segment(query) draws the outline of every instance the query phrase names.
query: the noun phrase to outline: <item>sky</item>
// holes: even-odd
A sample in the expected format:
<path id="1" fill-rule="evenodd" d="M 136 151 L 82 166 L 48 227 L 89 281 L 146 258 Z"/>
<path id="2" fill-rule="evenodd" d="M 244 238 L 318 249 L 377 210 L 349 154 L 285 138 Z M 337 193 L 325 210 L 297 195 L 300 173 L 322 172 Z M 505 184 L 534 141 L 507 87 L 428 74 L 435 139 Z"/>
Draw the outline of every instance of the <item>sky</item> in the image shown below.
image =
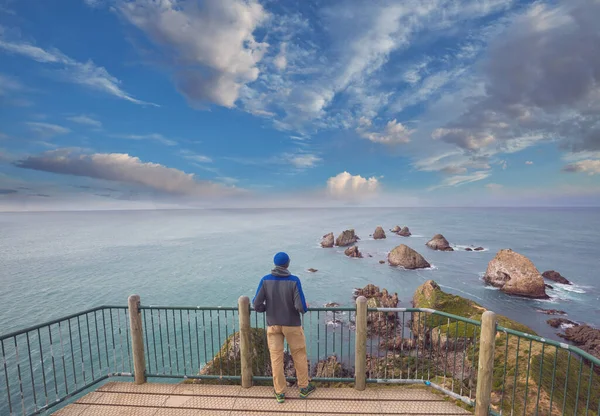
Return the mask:
<path id="1" fill-rule="evenodd" d="M 600 0 L 536 1 L 502 0 L 409 0 L 395 1 L 329 0 L 325 1 L 213 0 L 0 0 L 0 210 L 202 207 L 417 206 L 600 206 L 600 24 Z"/>

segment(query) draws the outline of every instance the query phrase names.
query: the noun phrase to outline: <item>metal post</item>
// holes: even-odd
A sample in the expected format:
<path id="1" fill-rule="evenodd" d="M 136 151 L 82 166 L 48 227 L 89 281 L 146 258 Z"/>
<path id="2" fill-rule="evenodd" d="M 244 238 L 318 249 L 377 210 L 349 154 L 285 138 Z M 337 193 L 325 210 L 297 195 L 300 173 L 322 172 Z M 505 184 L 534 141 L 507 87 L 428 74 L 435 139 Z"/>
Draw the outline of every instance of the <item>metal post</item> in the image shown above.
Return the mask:
<path id="1" fill-rule="evenodd" d="M 355 389 L 361 391 L 366 389 L 366 362 L 367 340 L 367 299 L 363 296 L 359 296 L 356 300 L 356 315 L 355 319 L 356 323 L 355 358 Z"/>
<path id="2" fill-rule="evenodd" d="M 250 317 L 249 298 L 246 296 L 241 296 L 238 300 L 239 323 L 240 333 L 240 345 L 241 367 L 242 388 L 250 388 L 252 385 L 252 379 L 253 375 L 252 370 L 251 344 L 250 333 Z"/>
<path id="3" fill-rule="evenodd" d="M 135 384 L 144 384 L 146 380 L 145 370 L 146 372 L 142 325 L 142 319 L 139 307 L 140 307 L 140 295 L 131 295 L 128 299 L 128 305 L 131 335 L 131 344 L 134 366 L 134 380 Z"/>
<path id="4" fill-rule="evenodd" d="M 496 313 L 489 311 L 485 311 L 482 316 L 481 333 L 480 339 L 479 358 L 476 392 L 476 397 L 475 416 L 488 416 L 491 399 L 491 393 L 493 381 L 494 354 L 496 331 Z"/>

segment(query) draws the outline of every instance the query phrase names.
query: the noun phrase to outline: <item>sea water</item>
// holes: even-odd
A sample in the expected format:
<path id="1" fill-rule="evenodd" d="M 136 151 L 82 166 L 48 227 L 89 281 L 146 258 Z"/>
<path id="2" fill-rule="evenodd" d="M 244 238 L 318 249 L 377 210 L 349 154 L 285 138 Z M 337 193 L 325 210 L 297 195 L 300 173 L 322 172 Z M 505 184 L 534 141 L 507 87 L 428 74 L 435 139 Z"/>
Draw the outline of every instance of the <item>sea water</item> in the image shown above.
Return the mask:
<path id="1" fill-rule="evenodd" d="M 593 208 L 462 209 L 404 208 L 348 209 L 270 209 L 4 213 L 0 214 L 0 334 L 100 305 L 125 305 L 130 294 L 139 294 L 144 305 L 187 306 L 235 306 L 240 295 L 252 298 L 261 277 L 270 271 L 276 251 L 287 251 L 291 258 L 291 271 L 300 277 L 309 306 L 321 306 L 329 301 L 352 306 L 352 290 L 372 283 L 399 294 L 401 307 L 409 307 L 414 290 L 426 280 L 433 279 L 446 291 L 472 299 L 489 309 L 522 322 L 544 336 L 555 339 L 557 330 L 546 324 L 548 316 L 535 311 L 539 308 L 563 309 L 573 321 L 600 326 L 600 281 L 598 274 L 600 235 L 600 210 Z M 509 296 L 484 284 L 481 277 L 497 251 L 508 247 L 530 258 L 541 272 L 554 269 L 575 283 L 571 286 L 548 282 L 555 288 L 549 291 L 550 300 L 535 300 Z M 400 244 L 406 244 L 421 253 L 432 265 L 431 269 L 410 271 L 379 264 L 391 249 Z M 341 248 L 322 249 L 319 244 L 322 235 L 332 231 L 336 234 L 353 227 L 361 238 L 358 244 L 365 257 L 361 259 L 347 258 Z M 486 250 L 478 252 L 440 252 L 431 250 L 424 244 L 436 233 L 441 233 L 456 247 L 481 246 Z M 414 235 L 407 238 L 394 235 L 387 230 L 396 225 L 408 226 Z M 369 236 L 379 224 L 387 231 L 387 239 L 374 241 Z M 308 267 L 318 269 L 316 273 L 307 272 Z"/>

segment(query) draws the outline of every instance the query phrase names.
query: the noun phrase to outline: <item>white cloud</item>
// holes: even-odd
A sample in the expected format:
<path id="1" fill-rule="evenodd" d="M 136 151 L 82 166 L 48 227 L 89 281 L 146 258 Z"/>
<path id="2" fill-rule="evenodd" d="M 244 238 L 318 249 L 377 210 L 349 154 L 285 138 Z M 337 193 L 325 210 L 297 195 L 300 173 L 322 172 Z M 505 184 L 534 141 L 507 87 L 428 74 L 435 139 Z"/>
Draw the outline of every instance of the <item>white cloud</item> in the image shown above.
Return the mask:
<path id="1" fill-rule="evenodd" d="M 150 134 L 140 135 L 132 134 L 112 135 L 111 137 L 126 139 L 130 140 L 147 141 L 154 141 L 161 144 L 168 146 L 173 146 L 178 145 L 176 141 L 166 138 L 161 134 L 155 133 Z"/>
<path id="2" fill-rule="evenodd" d="M 18 167 L 61 174 L 88 177 L 137 185 L 168 193 L 192 196 L 215 196 L 229 194 L 232 190 L 210 181 L 203 181 L 196 178 L 194 174 L 189 174 L 177 169 L 167 167 L 157 163 L 143 162 L 138 158 L 127 154 L 111 153 L 78 154 L 66 149 L 61 149 L 44 153 L 38 156 L 30 156 L 14 163 Z"/>
<path id="3" fill-rule="evenodd" d="M 370 195 L 375 193 L 379 190 L 380 184 L 377 178 L 373 177 L 367 179 L 359 175 L 352 175 L 345 171 L 337 175 L 328 179 L 327 184 L 327 189 L 330 194 L 337 197 L 360 197 Z"/>
<path id="4" fill-rule="evenodd" d="M 65 127 L 58 125 L 49 123 L 39 122 L 26 122 L 25 124 L 28 126 L 29 130 L 44 138 L 47 138 L 59 135 L 70 133 L 71 130 Z"/>
<path id="5" fill-rule="evenodd" d="M 300 169 L 313 167 L 317 163 L 323 159 L 315 155 L 311 154 L 293 154 L 291 155 L 287 155 L 287 159 L 291 164 Z"/>
<path id="6" fill-rule="evenodd" d="M 209 157 L 201 154 L 198 154 L 192 151 L 185 149 L 181 150 L 180 150 L 179 154 L 186 159 L 192 161 L 199 163 L 211 163 L 212 161 L 213 160 Z"/>
<path id="7" fill-rule="evenodd" d="M 122 16 L 148 36 L 161 52 L 163 62 L 167 63 L 173 72 L 177 87 L 193 104 L 203 104 L 209 102 L 228 107 L 234 106 L 242 86 L 257 79 L 259 72 L 257 65 L 261 60 L 268 45 L 254 40 L 253 31 L 267 20 L 268 14 L 256 0 L 210 0 L 200 3 L 188 0 L 174 1 L 134 0 L 132 1 L 118 1 L 117 8 Z"/>
<path id="8" fill-rule="evenodd" d="M 274 65 L 281 71 L 287 68 L 286 48 L 287 44 L 283 41 L 280 46 L 280 49 L 278 55 L 276 56 L 274 60 Z"/>
<path id="9" fill-rule="evenodd" d="M 378 133 L 366 130 L 366 127 L 371 127 L 371 121 L 363 117 L 359 121 L 359 126 L 356 130 L 360 137 L 364 138 L 376 143 L 389 144 L 391 145 L 396 144 L 402 144 L 410 142 L 410 137 L 414 130 L 410 130 L 400 123 L 395 119 L 389 121 L 382 132 Z"/>
<path id="10" fill-rule="evenodd" d="M 79 62 L 67 56 L 56 49 L 45 50 L 41 48 L 25 42 L 10 42 L 2 38 L 0 32 L 0 48 L 10 53 L 21 55 L 41 63 L 61 65 L 63 66 L 60 72 L 65 81 L 84 86 L 88 88 L 100 91 L 136 104 L 158 106 L 155 104 L 146 102 L 136 99 L 120 88 L 121 81 L 112 75 L 103 67 L 96 66 L 91 60 L 84 62 Z"/>
<path id="11" fill-rule="evenodd" d="M 532 165 L 535 163 L 532 161 L 526 161 L 525 164 L 528 165 Z"/>
<path id="12" fill-rule="evenodd" d="M 444 178 L 441 184 L 429 188 L 429 190 L 434 190 L 443 187 L 450 187 L 457 186 L 482 180 L 487 178 L 491 175 L 489 171 L 476 171 L 470 174 L 462 175 L 457 175 Z"/>
<path id="13" fill-rule="evenodd" d="M 80 124 L 99 128 L 102 127 L 102 123 L 100 121 L 88 116 L 84 115 L 78 115 L 80 116 L 76 116 L 68 117 L 67 119 L 72 122 Z"/>
<path id="14" fill-rule="evenodd" d="M 23 85 L 19 81 L 14 78 L 10 76 L 6 75 L 0 73 L 0 96 L 6 95 L 11 92 L 19 91 L 23 89 Z"/>
<path id="15" fill-rule="evenodd" d="M 486 184 L 485 187 L 491 190 L 499 190 L 503 188 L 504 186 L 500 184 L 494 183 L 488 183 L 490 184 Z"/>
<path id="16" fill-rule="evenodd" d="M 586 173 L 590 175 L 600 174 L 600 160 L 591 160 L 583 160 L 567 165 L 563 169 L 563 171 L 568 172 L 577 172 Z"/>

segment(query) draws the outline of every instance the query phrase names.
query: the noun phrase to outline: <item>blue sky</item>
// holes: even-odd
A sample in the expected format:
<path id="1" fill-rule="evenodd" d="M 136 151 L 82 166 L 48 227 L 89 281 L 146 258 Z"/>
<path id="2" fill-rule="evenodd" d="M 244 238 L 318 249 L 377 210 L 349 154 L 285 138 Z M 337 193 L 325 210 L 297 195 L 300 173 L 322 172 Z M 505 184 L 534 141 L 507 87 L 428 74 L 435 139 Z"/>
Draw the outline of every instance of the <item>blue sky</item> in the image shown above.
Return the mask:
<path id="1" fill-rule="evenodd" d="M 150 207 L 182 206 L 481 205 L 598 205 L 600 201 L 600 31 L 600 2 L 596 0 L 544 1 L 491 0 L 365 1 L 147 0 L 0 0 L 0 209 Z"/>

